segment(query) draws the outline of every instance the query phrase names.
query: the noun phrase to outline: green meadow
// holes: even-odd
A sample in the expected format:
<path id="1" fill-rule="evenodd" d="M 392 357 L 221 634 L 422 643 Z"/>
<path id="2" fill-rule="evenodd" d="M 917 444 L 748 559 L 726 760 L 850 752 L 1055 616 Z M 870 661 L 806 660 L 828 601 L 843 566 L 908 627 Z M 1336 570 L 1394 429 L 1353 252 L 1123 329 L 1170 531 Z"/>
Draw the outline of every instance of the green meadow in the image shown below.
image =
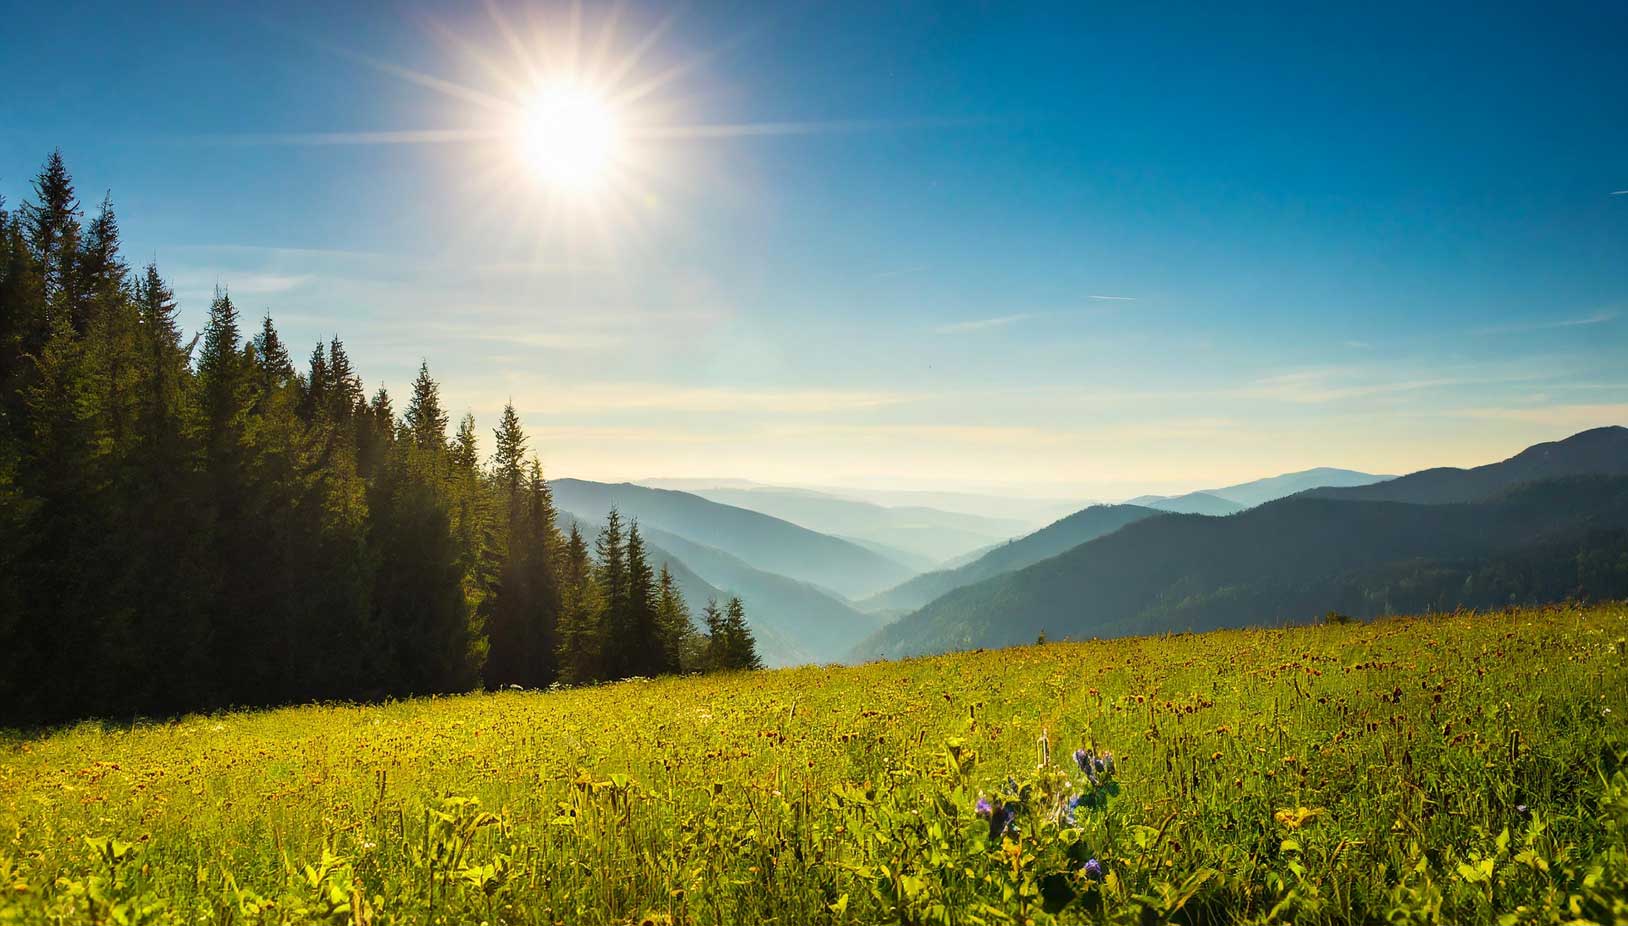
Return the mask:
<path id="1" fill-rule="evenodd" d="M 888 663 L 635 681 L 569 690 L 462 695 L 365 706 L 334 704 L 6 734 L 0 750 L 0 923 L 819 923 L 1628 922 L 1628 606 L 1616 604 L 1319 624 L 1311 627 L 1048 644 Z"/>

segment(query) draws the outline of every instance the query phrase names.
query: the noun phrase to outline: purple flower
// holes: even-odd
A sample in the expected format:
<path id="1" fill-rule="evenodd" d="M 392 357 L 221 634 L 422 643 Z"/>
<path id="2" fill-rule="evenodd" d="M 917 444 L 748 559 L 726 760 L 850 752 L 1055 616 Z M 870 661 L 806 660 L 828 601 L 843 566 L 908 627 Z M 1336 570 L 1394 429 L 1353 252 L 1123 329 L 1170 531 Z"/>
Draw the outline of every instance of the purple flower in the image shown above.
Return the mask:
<path id="1" fill-rule="evenodd" d="M 1099 860 L 1093 857 L 1086 862 L 1082 871 L 1083 876 L 1090 880 L 1101 880 L 1103 873 L 1102 865 Z"/>
<path id="2" fill-rule="evenodd" d="M 1529 806 L 1523 803 L 1516 806 L 1516 812 L 1523 816 L 1530 814 L 1530 810 Z"/>
<path id="3" fill-rule="evenodd" d="M 1073 755 L 1075 762 L 1082 771 L 1087 772 L 1091 771 L 1091 766 L 1094 755 L 1089 749 L 1081 748 L 1075 751 Z"/>
<path id="4" fill-rule="evenodd" d="M 978 816 L 986 819 L 990 818 L 993 809 L 988 799 L 980 796 L 975 805 L 975 809 Z"/>
<path id="5" fill-rule="evenodd" d="M 993 809 L 989 819 L 989 838 L 992 843 L 999 840 L 1011 829 L 1018 805 L 1008 801 L 999 807 Z"/>

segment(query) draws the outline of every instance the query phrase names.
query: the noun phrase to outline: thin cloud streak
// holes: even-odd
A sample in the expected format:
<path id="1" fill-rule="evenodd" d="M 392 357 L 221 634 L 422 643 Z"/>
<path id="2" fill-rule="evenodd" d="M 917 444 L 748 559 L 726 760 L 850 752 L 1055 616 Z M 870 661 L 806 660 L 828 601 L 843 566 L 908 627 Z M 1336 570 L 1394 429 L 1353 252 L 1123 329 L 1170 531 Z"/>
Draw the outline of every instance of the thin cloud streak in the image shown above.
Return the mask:
<path id="1" fill-rule="evenodd" d="M 648 411 L 703 413 L 759 412 L 777 414 L 826 414 L 868 410 L 916 401 L 918 397 L 905 393 L 825 390 L 762 390 L 675 386 L 671 384 L 626 382 L 564 386 L 519 377 L 512 385 L 517 406 L 547 416 L 617 412 Z M 524 396 L 533 392 L 540 397 L 535 403 L 521 402 Z"/>
<path id="2" fill-rule="evenodd" d="M 1036 317 L 1032 312 L 1016 314 L 954 323 L 940 326 L 934 329 L 935 333 L 943 335 L 971 332 L 1009 326 Z"/>
<path id="3" fill-rule="evenodd" d="M 1548 330 L 1555 330 L 1604 324 L 1615 320 L 1618 316 L 1617 311 L 1601 311 L 1585 317 L 1544 322 L 1518 323 L 1490 326 L 1475 329 L 1473 333 L 1481 335 L 1515 333 Z"/>
<path id="4" fill-rule="evenodd" d="M 1087 297 L 1090 299 L 1100 301 L 1137 301 L 1136 297 L 1113 295 L 1094 294 Z"/>

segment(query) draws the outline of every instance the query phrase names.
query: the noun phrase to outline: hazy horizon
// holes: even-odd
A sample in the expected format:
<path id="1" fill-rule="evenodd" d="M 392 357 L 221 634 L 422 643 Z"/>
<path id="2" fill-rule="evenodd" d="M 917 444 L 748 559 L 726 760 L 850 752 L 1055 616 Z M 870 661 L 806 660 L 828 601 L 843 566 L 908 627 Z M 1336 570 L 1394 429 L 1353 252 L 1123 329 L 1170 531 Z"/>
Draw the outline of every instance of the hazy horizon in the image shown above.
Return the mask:
<path id="1" fill-rule="evenodd" d="M 954 6 L 885 10 L 854 4 L 751 11 L 705 2 L 674 13 L 655 5 L 397 6 L 395 12 L 289 4 L 274 23 L 246 4 L 135 10 L 109 3 L 62 8 L 9 3 L 10 35 L 0 38 L 0 195 L 17 205 L 47 153 L 60 146 L 88 212 L 111 190 L 131 261 L 154 260 L 178 291 L 185 328 L 199 330 L 215 286 L 227 287 L 249 320 L 269 309 L 300 361 L 319 337 L 342 336 L 371 390 L 383 383 L 399 399 L 424 358 L 453 413 L 475 412 L 487 453 L 499 409 L 512 398 L 548 474 L 606 481 L 732 476 L 774 485 L 856 486 L 1107 500 L 1201 489 L 1325 465 L 1384 474 L 1486 463 L 1590 427 L 1628 422 L 1628 170 L 1628 58 L 1619 53 L 1624 11 L 1380 8 L 1344 12 L 1187 10 L 1158 19 L 1120 10 Z M 509 113 L 561 78 L 602 96 L 616 132 L 606 175 L 571 191 L 540 181 Z"/>

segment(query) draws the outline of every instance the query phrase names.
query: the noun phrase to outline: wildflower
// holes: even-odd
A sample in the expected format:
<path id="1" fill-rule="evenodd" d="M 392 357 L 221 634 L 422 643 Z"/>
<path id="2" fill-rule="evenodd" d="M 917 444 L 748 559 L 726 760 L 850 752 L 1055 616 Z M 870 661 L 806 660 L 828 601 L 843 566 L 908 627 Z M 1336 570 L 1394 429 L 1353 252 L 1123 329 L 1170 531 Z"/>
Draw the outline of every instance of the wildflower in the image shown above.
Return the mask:
<path id="1" fill-rule="evenodd" d="M 1086 878 L 1093 881 L 1100 880 L 1103 874 L 1102 866 L 1100 862 L 1097 858 L 1093 857 L 1086 862 L 1082 870 L 1082 875 Z"/>
<path id="2" fill-rule="evenodd" d="M 1322 813 L 1322 808 L 1308 808 L 1301 806 L 1295 808 L 1280 810 L 1274 814 L 1275 819 L 1288 829 L 1299 829 Z"/>
<path id="3" fill-rule="evenodd" d="M 1523 803 L 1517 805 L 1515 809 L 1519 815 L 1525 816 L 1530 813 L 1530 807 Z"/>
<path id="4" fill-rule="evenodd" d="M 1012 827 L 1019 805 L 1012 802 L 1006 802 L 999 807 L 993 809 L 989 819 L 989 838 L 991 842 L 1001 839 Z"/>
<path id="5" fill-rule="evenodd" d="M 1091 751 L 1085 748 L 1079 748 L 1074 753 L 1074 759 L 1081 771 L 1089 772 L 1094 755 Z"/>
<path id="6" fill-rule="evenodd" d="M 975 808 L 977 816 L 987 819 L 991 816 L 993 808 L 987 798 L 980 796 L 976 803 Z"/>

